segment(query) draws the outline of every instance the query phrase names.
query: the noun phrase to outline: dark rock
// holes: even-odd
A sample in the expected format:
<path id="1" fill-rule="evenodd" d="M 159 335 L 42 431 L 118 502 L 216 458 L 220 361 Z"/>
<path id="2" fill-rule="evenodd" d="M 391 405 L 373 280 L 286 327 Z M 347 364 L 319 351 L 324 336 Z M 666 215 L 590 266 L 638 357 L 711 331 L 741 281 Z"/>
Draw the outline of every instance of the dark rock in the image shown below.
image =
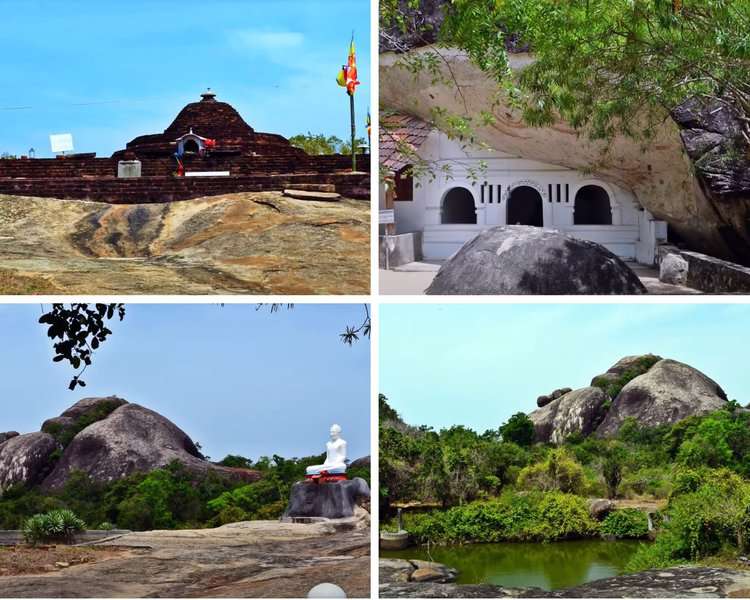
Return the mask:
<path id="1" fill-rule="evenodd" d="M 126 403 L 113 411 L 108 417 L 90 425 L 77 434 L 65 450 L 62 457 L 42 485 L 47 489 L 60 489 L 72 471 L 79 470 L 86 472 L 94 481 L 107 482 L 123 478 L 135 472 L 148 472 L 167 465 L 173 461 L 177 461 L 196 474 L 203 475 L 210 471 L 234 479 L 251 482 L 260 478 L 256 471 L 217 466 L 203 459 L 190 437 L 169 420 L 155 412 L 136 404 Z"/>
<path id="2" fill-rule="evenodd" d="M 726 394 L 718 384 L 699 371 L 685 364 L 669 359 L 663 359 L 656 363 L 648 372 L 635 378 L 625 385 L 613 402 L 603 421 L 596 431 L 597 435 L 606 437 L 615 435 L 627 417 L 634 417 L 641 425 L 651 427 L 674 423 L 692 415 L 700 415 L 720 409 L 725 405 L 727 398 Z"/>
<path id="3" fill-rule="evenodd" d="M 561 388 L 553 391 L 551 394 L 539 396 L 537 399 L 537 406 L 541 407 L 545 406 L 554 400 L 566 394 L 572 390 L 572 388 Z"/>
<path id="4" fill-rule="evenodd" d="M 648 353 L 650 354 L 638 355 L 633 355 L 624 357 L 619 360 L 604 373 L 596 376 L 592 378 L 591 385 L 594 385 L 597 380 L 607 380 L 612 381 L 618 378 L 627 371 L 646 360 L 651 360 L 656 361 L 661 360 L 661 357 Z"/>
<path id="5" fill-rule="evenodd" d="M 369 498 L 370 494 L 369 487 L 364 479 L 355 478 L 351 480 L 321 483 L 316 483 L 309 481 L 301 481 L 294 484 L 291 489 L 288 507 L 283 517 L 284 519 L 306 517 L 335 519 L 353 517 L 358 500 L 363 497 Z"/>
<path id="6" fill-rule="evenodd" d="M 1 444 L 11 438 L 19 436 L 19 433 L 15 431 L 7 431 L 9 432 L 4 432 L 0 433 L 0 444 Z"/>
<path id="7" fill-rule="evenodd" d="M 564 442 L 565 438 L 574 433 L 588 435 L 594 432 L 604 417 L 605 410 L 604 405 L 608 398 L 604 392 L 599 387 L 586 387 L 566 393 L 548 404 L 531 412 L 528 416 L 534 424 L 536 442 L 560 444 Z"/>
<path id="8" fill-rule="evenodd" d="M 379 580 L 381 584 L 385 583 L 420 582 L 449 583 L 455 581 L 458 571 L 441 563 L 409 559 L 379 559 Z"/>
<path id="9" fill-rule="evenodd" d="M 606 499 L 594 499 L 589 501 L 589 512 L 592 518 L 598 521 L 602 521 L 608 514 L 614 510 L 616 506 L 613 501 Z"/>
<path id="10" fill-rule="evenodd" d="M 429 582 L 419 583 L 403 579 L 403 572 L 409 572 L 398 565 L 389 564 L 383 565 L 385 561 L 381 558 L 380 598 L 505 598 L 509 597 L 542 598 L 669 598 L 742 597 L 747 597 L 750 590 L 750 575 L 746 572 L 730 569 L 702 567 L 676 567 L 665 569 L 655 569 L 593 581 L 576 587 L 547 591 L 535 587 L 521 588 L 503 587 L 489 584 L 469 585 Z M 387 563 L 397 563 L 393 559 Z"/>
<path id="11" fill-rule="evenodd" d="M 58 449 L 58 444 L 52 436 L 42 432 L 37 432 L 14 436 L 0 444 L 0 492 L 15 484 L 35 485 L 41 482 L 50 471 L 52 467 L 51 455 Z"/>
<path id="12" fill-rule="evenodd" d="M 502 226 L 487 229 L 468 242 L 442 266 L 425 293 L 435 295 L 545 294 L 550 295 L 575 294 L 641 294 L 647 291 L 638 278 L 627 265 L 603 246 L 590 241 L 580 240 L 554 230 L 525 226 Z"/>

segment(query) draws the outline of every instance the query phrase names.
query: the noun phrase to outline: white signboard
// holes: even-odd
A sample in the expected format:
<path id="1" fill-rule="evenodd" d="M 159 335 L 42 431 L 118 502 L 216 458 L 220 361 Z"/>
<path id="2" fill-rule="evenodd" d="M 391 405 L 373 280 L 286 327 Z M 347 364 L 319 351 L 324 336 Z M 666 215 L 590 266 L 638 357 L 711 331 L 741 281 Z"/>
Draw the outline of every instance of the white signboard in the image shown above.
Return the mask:
<path id="1" fill-rule="evenodd" d="M 68 133 L 62 134 L 53 134 L 49 136 L 51 148 L 52 152 L 56 154 L 73 151 L 73 141 L 72 134 Z"/>
<path id="2" fill-rule="evenodd" d="M 379 224 L 391 224 L 395 223 L 395 213 L 394 209 L 379 210 Z"/>

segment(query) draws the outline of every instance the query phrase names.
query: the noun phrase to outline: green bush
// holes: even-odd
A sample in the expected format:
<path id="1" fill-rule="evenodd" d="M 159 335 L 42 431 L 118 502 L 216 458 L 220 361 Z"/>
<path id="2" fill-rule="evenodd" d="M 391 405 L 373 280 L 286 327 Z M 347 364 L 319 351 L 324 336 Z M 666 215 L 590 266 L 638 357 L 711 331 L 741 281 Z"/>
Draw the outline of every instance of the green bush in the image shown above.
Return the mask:
<path id="1" fill-rule="evenodd" d="M 643 511 L 631 508 L 627 508 L 610 512 L 601 524 L 600 530 L 603 535 L 612 536 L 618 538 L 642 538 L 648 536 L 648 517 Z"/>
<path id="2" fill-rule="evenodd" d="M 60 509 L 41 514 L 37 514 L 26 520 L 22 529 L 24 538 L 28 543 L 35 544 L 54 541 L 59 542 L 71 542 L 75 533 L 85 530 L 85 523 L 71 511 L 66 509 Z"/>
<path id="3" fill-rule="evenodd" d="M 247 515 L 243 510 L 236 506 L 225 506 L 219 513 L 217 517 L 218 524 L 222 525 L 247 520 Z"/>
<path id="4" fill-rule="evenodd" d="M 563 449 L 556 449 L 551 452 L 545 461 L 528 466 L 521 470 L 518 477 L 517 486 L 522 489 L 528 490 L 549 491 L 556 490 L 564 493 L 581 494 L 585 487 L 585 478 L 583 468 Z"/>
<path id="5" fill-rule="evenodd" d="M 598 524 L 591 519 L 585 499 L 573 495 L 556 492 L 533 492 L 524 494 L 507 491 L 498 498 L 489 501 L 475 502 L 442 511 L 433 511 L 429 513 L 409 514 L 404 515 L 404 526 L 418 542 L 447 543 L 519 541 L 549 541 L 587 537 L 598 533 Z"/>
<path id="6" fill-rule="evenodd" d="M 639 550 L 628 565 L 629 571 L 699 560 L 718 553 L 727 548 L 736 553 L 746 551 L 750 537 L 750 516 L 747 511 L 750 504 L 750 485 L 728 469 L 703 469 L 699 471 L 685 471 L 675 477 L 676 483 L 665 514 L 666 518 L 652 548 Z"/>
<path id="7" fill-rule="evenodd" d="M 106 418 L 117 408 L 123 403 L 117 400 L 103 400 L 94 407 L 76 419 L 71 425 L 65 426 L 59 423 L 54 423 L 46 424 L 42 430 L 52 436 L 60 443 L 63 448 L 67 447 L 78 433 L 90 425 Z"/>
<path id="8" fill-rule="evenodd" d="M 282 500 L 277 482 L 272 479 L 265 479 L 225 492 L 215 499 L 210 500 L 207 504 L 209 509 L 218 515 L 230 508 L 235 508 L 241 510 L 247 519 L 258 519 L 257 513 L 264 506 Z"/>

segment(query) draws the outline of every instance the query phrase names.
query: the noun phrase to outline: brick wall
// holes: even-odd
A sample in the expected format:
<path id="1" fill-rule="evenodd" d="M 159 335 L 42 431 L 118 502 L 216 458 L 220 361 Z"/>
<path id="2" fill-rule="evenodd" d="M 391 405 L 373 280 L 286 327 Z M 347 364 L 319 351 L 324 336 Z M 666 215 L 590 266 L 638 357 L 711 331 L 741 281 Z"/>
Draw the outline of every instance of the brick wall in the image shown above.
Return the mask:
<path id="1" fill-rule="evenodd" d="M 369 174 L 351 174 L 335 173 L 327 174 L 313 173 L 308 174 L 258 175 L 244 175 L 224 177 L 144 177 L 131 179 L 70 177 L 16 179 L 0 178 L 0 193 L 27 196 L 47 197 L 65 199 L 85 199 L 118 204 L 167 202 L 207 196 L 239 192 L 276 191 L 299 184 L 333 184 L 338 192 L 345 196 L 365 199 L 369 197 Z"/>

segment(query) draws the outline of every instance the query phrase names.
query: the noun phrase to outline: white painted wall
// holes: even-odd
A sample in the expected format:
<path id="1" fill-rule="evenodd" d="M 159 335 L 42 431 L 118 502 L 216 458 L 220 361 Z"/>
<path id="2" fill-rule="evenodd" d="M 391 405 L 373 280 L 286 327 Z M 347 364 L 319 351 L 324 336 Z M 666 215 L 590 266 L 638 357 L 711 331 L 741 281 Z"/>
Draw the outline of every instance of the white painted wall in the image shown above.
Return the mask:
<path id="1" fill-rule="evenodd" d="M 559 230 L 576 237 L 600 243 L 622 258 L 649 264 L 654 264 L 657 240 L 666 237 L 666 224 L 654 220 L 647 211 L 643 210 L 629 191 L 574 170 L 524 159 L 499 152 L 465 148 L 439 131 L 433 131 L 420 149 L 420 156 L 434 164 L 432 171 L 439 174 L 433 179 L 425 178 L 415 182 L 414 201 L 399 201 L 395 203 L 397 233 L 423 231 L 423 251 L 425 259 L 445 259 L 455 253 L 461 246 L 487 227 L 506 224 L 508 197 L 514 188 L 523 185 L 535 188 L 542 195 L 543 226 Z M 613 225 L 574 225 L 575 194 L 585 185 L 598 185 L 609 194 Z M 469 190 L 474 198 L 477 224 L 441 224 L 442 203 L 446 193 L 455 187 L 463 187 Z M 441 173 L 444 166 L 448 169 L 448 175 Z M 477 178 L 472 180 L 472 168 Z"/>

